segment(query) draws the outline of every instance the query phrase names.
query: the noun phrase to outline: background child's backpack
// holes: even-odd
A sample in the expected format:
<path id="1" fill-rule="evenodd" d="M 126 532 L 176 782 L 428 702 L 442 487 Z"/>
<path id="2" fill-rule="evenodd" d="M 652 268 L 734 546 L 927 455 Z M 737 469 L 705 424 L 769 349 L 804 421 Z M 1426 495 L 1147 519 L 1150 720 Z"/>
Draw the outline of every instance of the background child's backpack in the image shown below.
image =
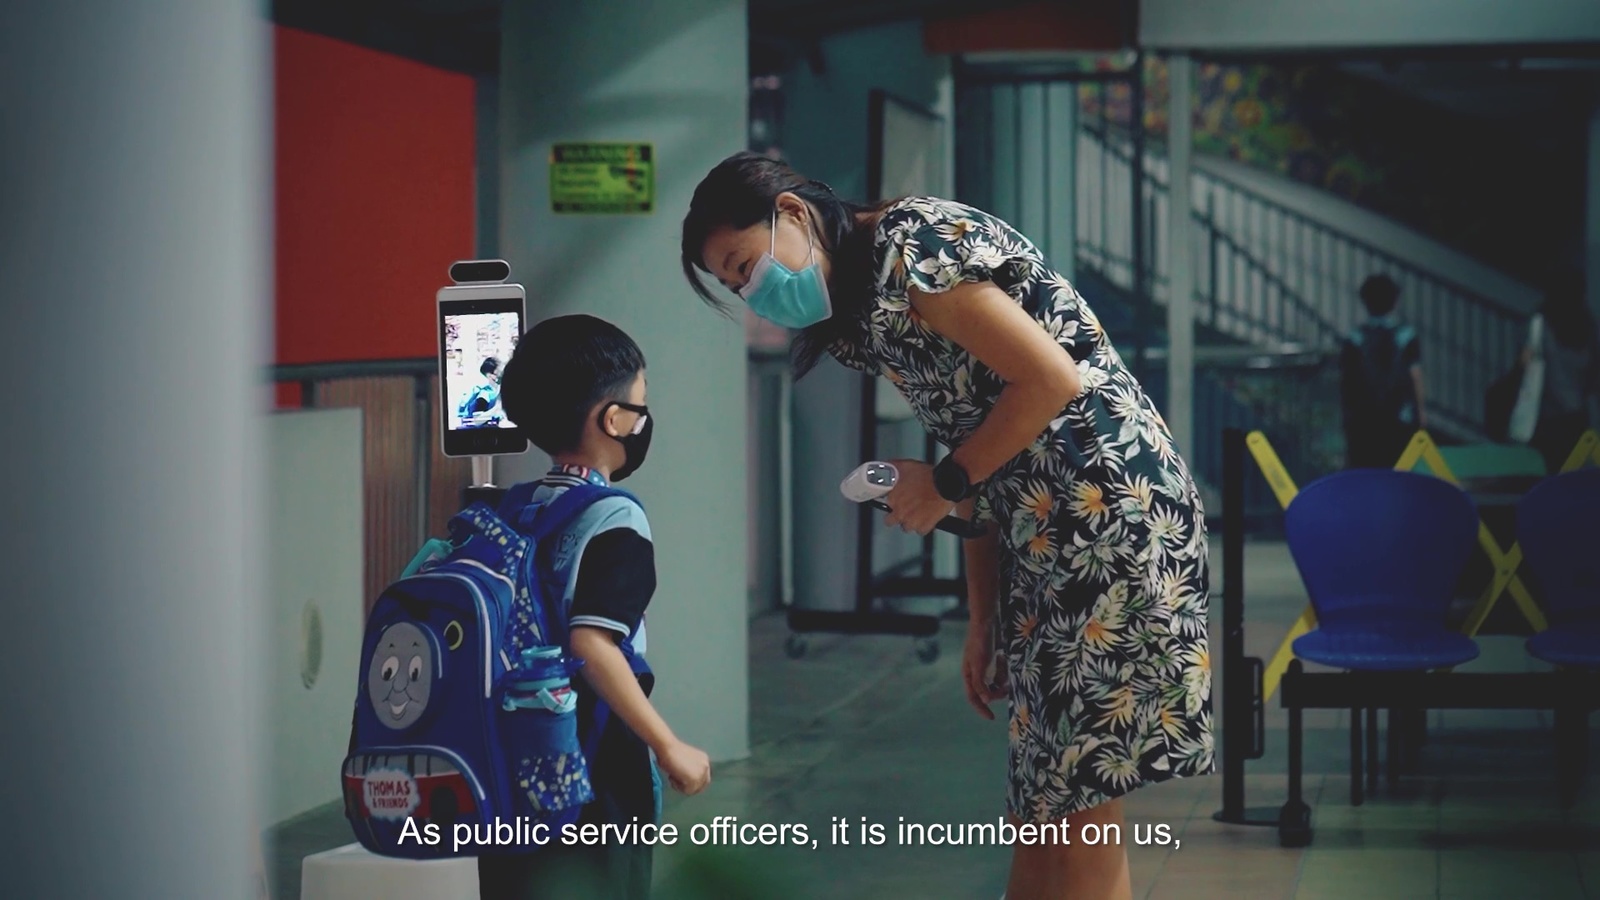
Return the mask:
<path id="1" fill-rule="evenodd" d="M 411 859 L 530 852 L 530 826 L 544 824 L 553 840 L 593 797 L 587 770 L 608 712 L 600 702 L 587 734 L 579 735 L 576 701 L 569 679 L 578 669 L 567 648 L 566 584 L 555 584 L 540 548 L 561 537 L 591 505 L 613 495 L 639 502 L 623 490 L 590 484 L 569 487 L 545 504 L 530 503 L 536 484 L 512 487 L 498 511 L 478 503 L 451 519 L 448 551 L 432 541 L 410 571 L 381 594 L 368 615 L 350 750 L 341 770 L 345 811 L 360 844 L 374 853 Z"/>
<path id="2" fill-rule="evenodd" d="M 1361 419 L 1384 424 L 1405 421 L 1414 397 L 1411 375 L 1404 351 L 1416 337 L 1414 329 L 1406 325 L 1365 323 L 1346 340 L 1344 367 L 1346 409 Z"/>

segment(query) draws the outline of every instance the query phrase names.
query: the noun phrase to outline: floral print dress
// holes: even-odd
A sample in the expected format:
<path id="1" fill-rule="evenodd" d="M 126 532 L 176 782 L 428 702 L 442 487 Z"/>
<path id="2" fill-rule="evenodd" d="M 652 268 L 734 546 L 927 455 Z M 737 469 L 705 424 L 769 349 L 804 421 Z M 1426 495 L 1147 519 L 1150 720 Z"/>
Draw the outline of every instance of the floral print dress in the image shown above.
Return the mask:
<path id="1" fill-rule="evenodd" d="M 1001 539 L 1000 637 L 1010 676 L 1008 809 L 1024 821 L 1054 821 L 1161 780 L 1212 772 L 1213 744 L 1208 645 L 1208 541 L 1198 491 L 1160 415 L 1114 349 L 1086 302 L 1026 238 L 993 216 L 959 203 L 916 197 L 889 206 L 877 226 L 874 245 L 875 291 L 853 334 L 832 344 L 829 352 L 847 366 L 890 378 L 930 433 L 948 448 L 958 447 L 977 429 L 1006 386 L 999 376 L 959 346 L 927 327 L 907 300 L 910 287 L 932 295 L 966 282 L 991 281 L 1017 301 L 1075 359 L 1084 389 L 1027 449 L 978 486 L 977 518 L 998 523 Z"/>

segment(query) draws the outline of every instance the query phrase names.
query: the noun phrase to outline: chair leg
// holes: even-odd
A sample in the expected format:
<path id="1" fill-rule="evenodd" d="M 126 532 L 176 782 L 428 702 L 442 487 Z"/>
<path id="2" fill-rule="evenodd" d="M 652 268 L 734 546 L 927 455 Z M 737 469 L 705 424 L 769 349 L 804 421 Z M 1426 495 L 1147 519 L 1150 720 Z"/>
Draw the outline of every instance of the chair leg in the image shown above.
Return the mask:
<path id="1" fill-rule="evenodd" d="M 1380 769 L 1379 738 L 1379 710 L 1375 707 L 1369 707 L 1366 711 L 1366 733 L 1365 737 L 1367 756 L 1367 769 L 1366 773 L 1368 794 L 1377 792 Z"/>
<path id="2" fill-rule="evenodd" d="M 1362 709 L 1353 707 L 1350 711 L 1350 794 L 1352 806 L 1360 806 L 1363 801 L 1363 764 Z"/>
<path id="3" fill-rule="evenodd" d="M 1413 709 L 1408 712 L 1404 753 L 1405 761 L 1404 766 L 1407 774 L 1417 774 L 1421 768 L 1421 750 L 1426 742 L 1429 710 L 1425 709 Z"/>
<path id="4" fill-rule="evenodd" d="M 1279 840 L 1282 847 L 1305 847 L 1311 842 L 1310 809 L 1304 802 L 1302 793 L 1303 745 L 1303 714 L 1300 706 L 1290 705 L 1288 709 L 1288 730 L 1287 741 L 1288 771 L 1287 800 L 1280 810 L 1279 823 Z M 1291 660 L 1284 684 L 1288 685 L 1303 672 L 1301 660 Z M 1285 697 L 1289 696 L 1286 688 Z"/>
<path id="5" fill-rule="evenodd" d="M 1409 711 L 1389 708 L 1387 712 L 1387 756 L 1385 773 L 1387 787 L 1391 792 L 1398 787 L 1402 752 L 1402 741 L 1404 729 L 1404 723 Z"/>
<path id="6" fill-rule="evenodd" d="M 1587 712 L 1580 708 L 1557 708 L 1554 712 L 1554 734 L 1556 746 L 1556 766 L 1558 789 L 1562 805 L 1569 806 L 1575 801 L 1576 795 L 1584 780 L 1588 754 L 1588 733 Z"/>

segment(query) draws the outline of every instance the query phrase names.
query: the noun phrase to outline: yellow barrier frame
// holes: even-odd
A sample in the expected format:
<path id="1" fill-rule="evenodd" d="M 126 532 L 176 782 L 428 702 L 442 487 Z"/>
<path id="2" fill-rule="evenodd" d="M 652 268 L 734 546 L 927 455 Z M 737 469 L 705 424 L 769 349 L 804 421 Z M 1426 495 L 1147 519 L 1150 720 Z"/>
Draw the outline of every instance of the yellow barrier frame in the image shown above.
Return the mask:
<path id="1" fill-rule="evenodd" d="M 1502 594 L 1509 591 L 1521 612 L 1537 633 L 1547 627 L 1544 617 L 1516 572 L 1522 561 L 1521 547 L 1514 543 L 1508 551 L 1503 551 L 1481 519 L 1478 534 L 1479 543 L 1496 571 L 1494 577 L 1469 612 L 1464 625 L 1464 634 L 1475 637 Z M 1299 490 L 1263 432 L 1255 431 L 1246 436 L 1246 443 L 1280 505 L 1286 509 Z M 1293 657 L 1293 641 L 1317 627 L 1313 609 L 1308 605 L 1292 626 L 1263 672 L 1263 703 L 1272 698 Z M 1415 434 L 1395 466 L 1396 470 L 1409 471 L 1424 461 L 1435 476 L 1458 485 L 1459 481 L 1444 460 L 1432 438 L 1423 430 Z M 1582 435 L 1558 473 L 1566 473 L 1590 464 L 1600 467 L 1600 434 L 1591 429 Z"/>

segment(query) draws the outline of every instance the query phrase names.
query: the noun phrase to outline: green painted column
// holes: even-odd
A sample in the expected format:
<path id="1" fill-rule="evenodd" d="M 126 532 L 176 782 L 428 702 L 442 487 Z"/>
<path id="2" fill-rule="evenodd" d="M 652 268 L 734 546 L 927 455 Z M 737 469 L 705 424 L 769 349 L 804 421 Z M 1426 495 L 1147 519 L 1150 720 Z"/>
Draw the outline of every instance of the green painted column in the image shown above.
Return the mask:
<path id="1" fill-rule="evenodd" d="M 707 750 L 716 761 L 743 757 L 748 753 L 747 600 L 747 367 L 744 331 L 700 304 L 684 281 L 678 260 L 681 222 L 697 183 L 716 163 L 747 144 L 747 14 L 743 0 L 616 0 L 602 4 L 508 0 L 503 9 L 499 108 L 500 250 L 527 289 L 530 321 L 579 311 L 605 318 L 632 334 L 645 352 L 655 433 L 647 464 L 624 485 L 642 496 L 654 533 L 659 586 L 647 617 L 647 656 L 658 674 L 656 704 L 680 737 Z M 556 213 L 550 187 L 551 147 L 570 142 L 648 143 L 654 155 L 654 204 L 647 214 Z M 539 476 L 549 461 L 540 452 L 501 461 L 502 483 Z"/>

